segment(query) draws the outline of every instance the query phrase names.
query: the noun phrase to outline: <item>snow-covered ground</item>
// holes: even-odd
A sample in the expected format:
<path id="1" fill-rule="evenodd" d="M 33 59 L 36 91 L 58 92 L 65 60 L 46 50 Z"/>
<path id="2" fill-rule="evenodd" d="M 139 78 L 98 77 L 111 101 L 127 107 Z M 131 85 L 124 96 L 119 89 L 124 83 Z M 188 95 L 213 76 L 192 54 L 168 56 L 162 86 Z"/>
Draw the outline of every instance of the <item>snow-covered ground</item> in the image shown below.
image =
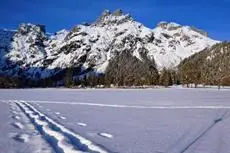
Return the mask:
<path id="1" fill-rule="evenodd" d="M 18 89 L 0 90 L 0 149 L 4 152 L 93 152 L 131 153 L 230 153 L 230 89 L 224 89 L 220 90 L 214 89 L 179 89 L 172 88 L 170 89 L 87 89 L 80 89 L 76 90 L 72 89 Z"/>
<path id="2" fill-rule="evenodd" d="M 31 122 L 26 116 L 14 102 L 4 101 L 5 100 L 0 100 L 0 152 L 5 153 L 52 153 L 54 152 L 50 145 L 45 141 L 40 133 L 36 130 L 34 125 Z M 1 93 L 0 95 L 2 95 L 2 91 Z"/>

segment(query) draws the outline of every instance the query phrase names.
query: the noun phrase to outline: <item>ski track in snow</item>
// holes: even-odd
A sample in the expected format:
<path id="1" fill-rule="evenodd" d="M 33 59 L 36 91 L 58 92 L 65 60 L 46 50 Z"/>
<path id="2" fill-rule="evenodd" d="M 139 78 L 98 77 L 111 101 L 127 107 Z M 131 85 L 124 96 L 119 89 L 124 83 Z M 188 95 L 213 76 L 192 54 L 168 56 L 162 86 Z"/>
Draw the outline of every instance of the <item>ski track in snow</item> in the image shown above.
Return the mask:
<path id="1" fill-rule="evenodd" d="M 17 142 L 12 142 L 13 143 L 20 144 L 18 149 L 14 150 L 12 148 L 12 152 L 34 153 L 54 153 L 52 148 L 49 147 L 52 147 L 48 145 L 39 133 L 35 128 L 33 124 L 30 121 L 30 120 L 22 111 L 14 101 L 8 101 L 10 106 L 10 108 L 12 115 L 12 119 L 13 119 L 11 124 L 15 129 L 17 131 L 11 132 L 8 135 L 8 137 Z M 11 145 L 11 140 L 9 144 L 10 145 Z"/>
<path id="2" fill-rule="evenodd" d="M 13 125 L 13 126 L 19 129 L 24 129 L 24 125 L 20 122 L 15 122 L 11 124 Z"/>
<path id="3" fill-rule="evenodd" d="M 113 138 L 113 135 L 108 133 L 98 133 L 98 135 L 106 138 L 111 139 Z"/>
<path id="4" fill-rule="evenodd" d="M 66 120 L 66 117 L 62 116 L 60 116 L 60 119 L 65 120 Z"/>
<path id="5" fill-rule="evenodd" d="M 20 120 L 22 118 L 20 116 L 14 115 L 11 117 L 16 120 Z"/>
<path id="6" fill-rule="evenodd" d="M 90 153 L 107 153 L 107 151 L 100 147 L 94 144 L 90 141 L 77 134 L 74 133 L 45 115 L 40 112 L 27 102 L 23 101 L 14 100 L 14 101 L 20 108 L 30 119 L 34 125 L 38 130 L 50 144 L 56 152 L 61 153 L 81 153 L 85 152 Z"/>
<path id="7" fill-rule="evenodd" d="M 230 106 L 218 105 L 220 106 L 212 105 L 208 105 L 200 106 L 202 105 L 192 106 L 151 106 L 133 105 L 128 105 L 110 104 L 95 103 L 81 102 L 70 102 L 52 101 L 35 101 L 31 100 L 26 102 L 33 103 L 37 103 L 54 104 L 58 104 L 75 105 L 91 106 L 100 107 L 104 107 L 121 108 L 128 108 L 145 109 L 230 109 Z M 58 115 L 61 113 L 57 112 L 55 113 Z"/>
<path id="8" fill-rule="evenodd" d="M 13 136 L 13 139 L 17 140 L 15 141 L 23 142 L 24 143 L 29 141 L 29 139 L 30 139 L 28 134 L 15 134 L 17 135 Z"/>
<path id="9" fill-rule="evenodd" d="M 76 124 L 80 126 L 86 127 L 87 125 L 88 124 L 84 123 L 79 122 L 79 123 Z"/>

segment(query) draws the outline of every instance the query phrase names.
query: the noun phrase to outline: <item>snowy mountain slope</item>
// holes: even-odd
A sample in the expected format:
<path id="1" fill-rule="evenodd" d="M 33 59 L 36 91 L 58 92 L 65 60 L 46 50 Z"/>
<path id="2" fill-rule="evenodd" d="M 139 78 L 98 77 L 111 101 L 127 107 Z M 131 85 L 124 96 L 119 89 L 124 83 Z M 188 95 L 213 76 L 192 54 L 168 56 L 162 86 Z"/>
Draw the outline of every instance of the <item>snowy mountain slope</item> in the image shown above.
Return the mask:
<path id="1" fill-rule="evenodd" d="M 98 72 L 103 73 L 106 69 L 110 60 L 124 51 L 130 52 L 130 54 L 136 57 L 140 60 L 144 62 L 143 58 L 143 54 L 151 60 L 155 60 L 158 69 L 162 69 L 164 67 L 174 67 L 183 59 L 212 45 L 218 42 L 207 37 L 206 33 L 194 28 L 173 23 L 161 22 L 156 28 L 152 29 L 146 27 L 142 24 L 134 20 L 129 14 L 124 14 L 120 9 L 112 13 L 106 9 L 95 23 L 90 24 L 76 25 L 71 31 L 63 30 L 58 32 L 54 35 L 48 36 L 45 32 L 45 27 L 41 25 L 21 24 L 15 35 L 11 38 L 12 42 L 9 43 L 7 52 L 3 55 L 1 50 L 1 68 L 3 74 L 18 75 L 23 72 L 27 77 L 38 78 L 44 78 L 55 74 L 61 70 L 70 67 L 79 67 L 83 70 L 91 68 Z M 0 45 L 2 41 L 4 41 L 2 34 L 0 34 Z"/>
<path id="2" fill-rule="evenodd" d="M 12 36 L 7 44 L 8 44 L 8 48 L 7 50 L 2 58 L 2 63 L 6 63 L 3 65 L 3 70 L 7 70 L 3 73 L 7 73 L 9 75 L 19 75 L 19 73 L 22 73 L 22 70 L 25 71 L 30 67 L 37 67 L 39 66 L 39 62 L 43 60 L 46 56 L 47 52 L 46 54 L 45 46 L 44 42 L 48 40 L 48 38 L 45 31 L 45 26 L 41 25 L 25 24 L 21 24 L 18 29 Z"/>
<path id="3" fill-rule="evenodd" d="M 11 42 L 11 47 L 10 51 L 7 55 L 10 61 L 14 61 L 16 62 L 21 61 L 24 66 L 33 64 L 37 62 L 39 60 L 43 60 L 46 55 L 46 50 L 43 48 L 45 47 L 44 42 L 45 41 L 48 39 L 45 33 L 45 27 L 41 25 L 23 24 L 22 23 L 19 27 L 18 31 L 15 34 L 12 39 L 13 39 L 12 44 Z"/>
<path id="4" fill-rule="evenodd" d="M 149 46 L 153 52 L 152 52 L 159 67 L 169 67 L 173 66 L 178 65 L 181 60 L 193 54 L 213 45 L 218 42 L 207 37 L 207 33 L 201 31 L 201 30 L 193 28 L 193 27 L 186 26 L 182 26 L 176 23 L 174 23 L 160 22 L 157 27 L 153 29 L 155 36 L 157 40 L 160 40 L 158 44 L 155 45 L 157 46 Z"/>

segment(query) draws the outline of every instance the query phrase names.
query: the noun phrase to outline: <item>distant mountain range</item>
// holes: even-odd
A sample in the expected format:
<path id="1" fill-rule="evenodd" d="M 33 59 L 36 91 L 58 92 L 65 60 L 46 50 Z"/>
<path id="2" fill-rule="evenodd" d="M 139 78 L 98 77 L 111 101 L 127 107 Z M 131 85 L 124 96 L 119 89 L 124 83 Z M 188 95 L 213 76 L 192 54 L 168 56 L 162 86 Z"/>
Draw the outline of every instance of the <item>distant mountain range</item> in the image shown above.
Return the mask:
<path id="1" fill-rule="evenodd" d="M 104 74 L 113 64 L 121 56 L 127 56 L 126 60 L 130 60 L 135 63 L 139 62 L 139 69 L 145 69 L 149 66 L 154 67 L 155 71 L 160 71 L 164 68 L 171 69 L 175 69 L 181 61 L 190 56 L 214 45 L 220 42 L 209 38 L 207 33 L 194 27 L 186 26 L 171 22 L 161 22 L 153 29 L 148 28 L 133 19 L 129 14 L 124 14 L 120 9 L 113 12 L 105 10 L 99 18 L 95 22 L 77 25 L 70 30 L 63 30 L 59 31 L 54 34 L 47 34 L 44 25 L 36 25 L 28 23 L 24 23 L 20 24 L 17 30 L 0 30 L 0 76 L 22 77 L 36 80 L 43 79 L 58 75 L 62 75 L 65 70 L 69 68 L 74 68 L 75 72 L 73 73 L 75 77 L 80 77 L 89 73 Z M 134 65 L 127 66 L 128 61 L 119 64 L 119 69 L 123 71 L 123 67 L 127 69 L 132 69 L 140 74 L 142 70 L 135 70 Z M 112 69 L 116 72 L 116 66 Z M 146 66 L 141 66 L 142 63 Z M 126 65 L 121 66 L 126 63 Z"/>

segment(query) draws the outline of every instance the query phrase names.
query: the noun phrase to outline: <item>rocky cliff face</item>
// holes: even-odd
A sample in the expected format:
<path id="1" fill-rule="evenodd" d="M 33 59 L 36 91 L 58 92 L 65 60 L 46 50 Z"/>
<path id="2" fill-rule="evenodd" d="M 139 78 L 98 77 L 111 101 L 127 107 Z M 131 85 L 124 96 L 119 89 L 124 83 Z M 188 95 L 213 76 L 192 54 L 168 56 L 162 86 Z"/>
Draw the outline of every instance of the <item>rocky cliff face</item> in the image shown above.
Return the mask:
<path id="1" fill-rule="evenodd" d="M 136 21 L 128 14 L 124 14 L 120 9 L 113 12 L 106 10 L 102 14 L 94 23 L 78 25 L 69 31 L 63 30 L 51 35 L 46 34 L 45 26 L 41 25 L 25 24 L 21 24 L 17 31 L 12 31 L 0 30 L 0 53 L 1 57 L 0 74 L 5 75 L 19 76 L 23 75 L 30 78 L 45 78 L 56 74 L 62 70 L 69 67 L 80 68 L 82 72 L 90 68 L 96 72 L 100 73 L 104 73 L 111 60 L 125 52 L 134 57 L 141 62 L 154 61 L 157 69 L 161 69 L 164 67 L 173 67 L 179 64 L 181 60 L 218 42 L 207 37 L 206 33 L 188 26 L 184 26 L 174 23 L 162 22 L 158 24 L 156 28 L 152 29 L 146 27 L 142 24 Z M 143 57 L 149 58 L 147 60 L 143 58 Z"/>

